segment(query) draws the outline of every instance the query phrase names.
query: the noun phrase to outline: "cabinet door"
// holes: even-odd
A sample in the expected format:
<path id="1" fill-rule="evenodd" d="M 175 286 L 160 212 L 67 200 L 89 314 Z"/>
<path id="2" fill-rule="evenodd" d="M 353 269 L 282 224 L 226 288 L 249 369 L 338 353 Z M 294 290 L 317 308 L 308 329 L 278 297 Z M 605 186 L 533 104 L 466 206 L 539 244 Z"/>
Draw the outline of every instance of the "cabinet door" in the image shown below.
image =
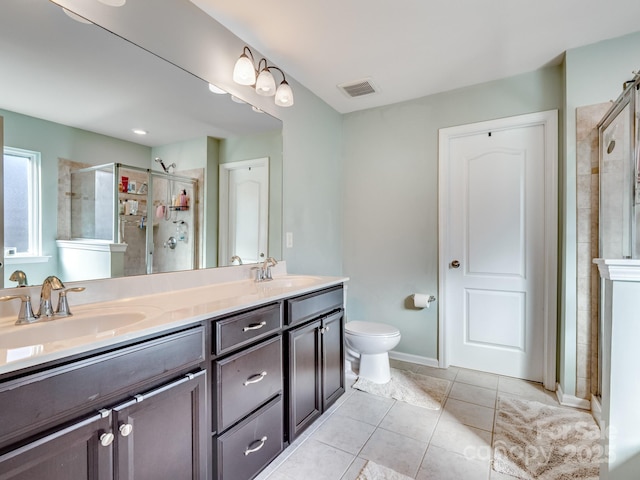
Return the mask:
<path id="1" fill-rule="evenodd" d="M 345 391 L 344 360 L 344 341 L 343 337 L 344 325 L 344 311 L 340 311 L 327 317 L 322 320 L 322 328 L 320 329 L 322 342 L 322 409 L 324 411 L 336 401 Z"/>
<path id="2" fill-rule="evenodd" d="M 165 386 L 138 396 L 131 401 L 114 408 L 114 431 L 116 438 L 115 465 L 119 480 L 154 480 L 161 479 L 182 480 L 205 479 L 207 468 L 207 423 L 206 418 L 205 371 L 186 376 Z"/>
<path id="3" fill-rule="evenodd" d="M 320 369 L 321 361 L 320 330 L 321 322 L 318 320 L 288 332 L 289 365 L 288 394 L 288 403 L 289 423 L 288 430 L 290 442 L 316 419 L 320 416 L 322 411 L 321 398 L 321 386 Z"/>
<path id="4" fill-rule="evenodd" d="M 113 476 L 111 423 L 111 416 L 96 415 L 50 434 L 0 456 L 0 480 L 110 480 Z"/>

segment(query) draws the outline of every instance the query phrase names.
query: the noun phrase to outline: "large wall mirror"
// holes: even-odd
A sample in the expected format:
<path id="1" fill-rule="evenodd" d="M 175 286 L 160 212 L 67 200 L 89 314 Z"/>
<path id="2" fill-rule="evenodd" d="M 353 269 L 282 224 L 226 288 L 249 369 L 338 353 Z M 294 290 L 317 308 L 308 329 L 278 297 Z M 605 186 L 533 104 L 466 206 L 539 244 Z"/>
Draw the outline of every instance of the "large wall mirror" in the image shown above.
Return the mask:
<path id="1" fill-rule="evenodd" d="M 2 287 L 17 286 L 16 270 L 25 272 L 29 285 L 38 284 L 48 275 L 58 275 L 64 282 L 221 266 L 282 256 L 282 122 L 226 94 L 214 94 L 204 80 L 115 35 L 68 12 L 47 0 L 4 0 L 0 5 L 0 112 L 4 150 L 3 161 L 4 208 L 0 210 L 4 231 Z M 146 136 L 134 133 L 135 128 L 146 131 Z"/>

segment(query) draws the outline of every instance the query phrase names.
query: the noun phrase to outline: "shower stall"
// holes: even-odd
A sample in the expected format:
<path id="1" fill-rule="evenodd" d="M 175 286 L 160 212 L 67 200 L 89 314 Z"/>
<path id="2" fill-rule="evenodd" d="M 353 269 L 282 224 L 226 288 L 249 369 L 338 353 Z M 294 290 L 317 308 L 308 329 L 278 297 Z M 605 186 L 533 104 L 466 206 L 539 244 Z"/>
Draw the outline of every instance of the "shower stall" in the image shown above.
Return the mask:
<path id="1" fill-rule="evenodd" d="M 135 275 L 193 269 L 197 267 L 198 237 L 197 213 L 198 183 L 197 179 L 166 172 L 158 172 L 117 163 L 70 170 L 69 202 L 61 208 L 68 207 L 70 238 L 59 241 L 61 269 L 65 279 L 74 280 Z M 93 254 L 87 252 L 102 252 Z"/>
<path id="2" fill-rule="evenodd" d="M 625 83 L 621 94 L 608 111 L 598 125 L 599 147 L 599 176 L 600 180 L 599 203 L 599 257 L 603 259 L 640 259 L 640 129 L 638 123 L 640 116 L 640 75 L 636 75 L 633 80 Z M 603 350 L 607 348 L 603 343 L 605 338 L 604 301 L 604 290 L 601 283 L 600 292 L 598 359 L 598 393 L 602 392 Z"/>

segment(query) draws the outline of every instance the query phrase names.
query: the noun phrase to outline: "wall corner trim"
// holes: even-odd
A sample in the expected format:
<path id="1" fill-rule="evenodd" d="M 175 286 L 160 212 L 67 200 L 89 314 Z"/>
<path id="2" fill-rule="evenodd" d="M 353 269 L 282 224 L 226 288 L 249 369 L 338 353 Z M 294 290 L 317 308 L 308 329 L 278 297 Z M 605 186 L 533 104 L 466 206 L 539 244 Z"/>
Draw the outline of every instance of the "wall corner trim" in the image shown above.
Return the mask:
<path id="1" fill-rule="evenodd" d="M 563 392 L 560 384 L 558 382 L 556 390 L 556 395 L 560 405 L 565 406 L 587 410 L 591 410 L 591 404 L 590 400 L 580 398 L 573 395 L 568 395 Z"/>

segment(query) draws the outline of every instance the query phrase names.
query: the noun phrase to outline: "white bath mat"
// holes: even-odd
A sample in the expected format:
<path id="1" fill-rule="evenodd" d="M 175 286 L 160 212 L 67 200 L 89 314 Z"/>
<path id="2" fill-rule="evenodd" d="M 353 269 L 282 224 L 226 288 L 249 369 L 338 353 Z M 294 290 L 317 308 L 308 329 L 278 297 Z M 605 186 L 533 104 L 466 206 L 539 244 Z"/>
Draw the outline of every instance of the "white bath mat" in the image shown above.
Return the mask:
<path id="1" fill-rule="evenodd" d="M 376 395 L 394 399 L 417 406 L 429 409 L 436 410 L 440 409 L 448 391 L 450 384 L 448 380 L 422 375 L 408 371 L 395 369 L 391 369 L 391 380 L 385 384 L 378 384 L 363 378 L 359 377 L 353 387 L 362 391 Z"/>
<path id="2" fill-rule="evenodd" d="M 356 480 L 412 480 L 410 477 L 378 464 L 368 460 Z"/>
<path id="3" fill-rule="evenodd" d="M 498 397 L 493 447 L 494 451 L 493 470 L 521 479 L 532 480 L 551 480 L 562 479 L 597 480 L 599 473 L 599 463 L 605 460 L 599 442 L 600 430 L 589 412 L 567 408 L 551 406 L 538 402 L 506 397 Z"/>

